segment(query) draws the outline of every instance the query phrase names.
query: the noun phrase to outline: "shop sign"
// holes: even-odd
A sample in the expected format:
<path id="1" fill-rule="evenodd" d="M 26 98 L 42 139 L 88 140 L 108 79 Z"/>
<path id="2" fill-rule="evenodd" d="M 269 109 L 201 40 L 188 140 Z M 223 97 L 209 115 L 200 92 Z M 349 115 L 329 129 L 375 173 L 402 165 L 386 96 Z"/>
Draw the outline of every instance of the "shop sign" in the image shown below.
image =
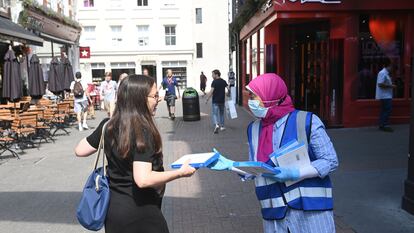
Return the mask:
<path id="1" fill-rule="evenodd" d="M 28 23 L 27 27 L 35 31 L 51 35 L 52 36 L 73 42 L 75 42 L 79 36 L 80 32 L 79 30 L 70 26 L 64 24 L 53 19 L 36 12 L 29 9 L 28 12 Z"/>
<path id="2" fill-rule="evenodd" d="M 41 21 L 33 17 L 29 16 L 28 19 L 27 24 L 27 28 L 34 29 L 32 30 L 39 31 L 43 31 L 43 24 L 45 24 Z"/>
<path id="3" fill-rule="evenodd" d="M 298 0 L 267 0 L 269 1 L 265 2 L 261 8 L 262 12 L 264 13 L 268 10 L 275 4 L 279 5 L 286 4 L 286 2 L 289 2 L 294 3 L 300 1 Z M 342 0 L 300 0 L 301 5 L 302 4 L 309 3 L 313 3 L 330 4 L 341 4 L 342 2 Z"/>
<path id="4" fill-rule="evenodd" d="M 330 4 L 341 4 L 342 2 L 342 0 L 300 0 L 301 5 L 302 4 L 309 3 L 313 3 Z M 264 5 L 268 5 L 270 1 L 271 7 L 272 3 L 274 3 L 278 5 L 281 5 L 287 3 L 285 2 L 289 2 L 294 3 L 300 1 L 298 0 L 270 0 Z"/>
<path id="5" fill-rule="evenodd" d="M 90 47 L 79 47 L 80 57 L 81 58 L 90 58 Z"/>

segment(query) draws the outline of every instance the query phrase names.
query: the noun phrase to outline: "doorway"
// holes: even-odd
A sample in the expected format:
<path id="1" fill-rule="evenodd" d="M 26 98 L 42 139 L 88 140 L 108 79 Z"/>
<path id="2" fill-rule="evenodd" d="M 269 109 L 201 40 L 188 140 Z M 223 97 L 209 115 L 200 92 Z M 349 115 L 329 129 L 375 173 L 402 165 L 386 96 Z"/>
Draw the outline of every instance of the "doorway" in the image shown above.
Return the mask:
<path id="1" fill-rule="evenodd" d="M 112 75 L 112 80 L 116 81 L 117 83 L 119 79 L 119 76 L 123 73 L 125 73 L 129 75 L 134 74 L 135 74 L 135 68 L 124 68 L 122 69 L 111 69 Z"/>
<path id="2" fill-rule="evenodd" d="M 145 68 L 146 70 L 147 68 L 149 76 L 155 78 L 155 79 L 157 83 L 157 79 L 156 66 L 152 65 L 142 65 L 141 68 L 143 74 Z"/>
<path id="3" fill-rule="evenodd" d="M 343 54 L 343 42 L 336 40 L 329 39 L 329 21 L 320 21 L 320 22 L 286 25 L 282 28 L 282 32 L 286 32 L 285 36 L 286 42 L 290 45 L 285 47 L 284 53 L 287 55 L 286 63 L 287 83 L 296 108 L 315 113 L 327 124 L 333 126 L 341 123 L 342 98 Z"/>

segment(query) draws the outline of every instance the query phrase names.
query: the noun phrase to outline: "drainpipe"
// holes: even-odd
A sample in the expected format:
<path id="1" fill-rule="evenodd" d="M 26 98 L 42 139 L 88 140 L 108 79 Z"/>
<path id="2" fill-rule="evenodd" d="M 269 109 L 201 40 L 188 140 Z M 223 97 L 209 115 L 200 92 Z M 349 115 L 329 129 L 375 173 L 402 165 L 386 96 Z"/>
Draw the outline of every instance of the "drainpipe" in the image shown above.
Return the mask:
<path id="1" fill-rule="evenodd" d="M 241 75 L 240 74 L 240 60 L 239 41 L 239 34 L 234 32 L 233 31 L 233 35 L 235 42 L 235 47 L 236 55 L 235 53 L 236 61 L 236 66 L 234 70 L 235 70 L 236 77 L 235 77 L 237 89 L 236 87 L 236 102 L 240 105 L 242 105 L 242 97 L 241 92 L 242 94 L 242 89 L 240 79 Z"/>

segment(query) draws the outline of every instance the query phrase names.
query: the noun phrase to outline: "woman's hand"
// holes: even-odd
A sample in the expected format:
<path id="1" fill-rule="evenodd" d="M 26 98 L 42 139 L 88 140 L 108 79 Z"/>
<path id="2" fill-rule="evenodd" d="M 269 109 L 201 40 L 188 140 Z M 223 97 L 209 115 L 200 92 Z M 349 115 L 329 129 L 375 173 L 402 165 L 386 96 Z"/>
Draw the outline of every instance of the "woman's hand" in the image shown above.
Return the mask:
<path id="1" fill-rule="evenodd" d="M 197 170 L 189 165 L 190 160 L 188 158 L 188 160 L 184 162 L 180 168 L 178 170 L 181 178 L 182 177 L 189 177 L 193 175 L 195 172 Z"/>

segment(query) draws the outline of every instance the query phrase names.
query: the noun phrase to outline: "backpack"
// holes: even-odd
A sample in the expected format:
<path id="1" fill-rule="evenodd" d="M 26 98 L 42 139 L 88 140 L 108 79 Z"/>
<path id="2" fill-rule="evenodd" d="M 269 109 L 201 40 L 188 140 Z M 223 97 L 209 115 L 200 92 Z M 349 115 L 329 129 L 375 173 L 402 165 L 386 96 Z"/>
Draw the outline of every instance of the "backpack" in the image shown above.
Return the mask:
<path id="1" fill-rule="evenodd" d="M 75 81 L 74 87 L 73 89 L 73 93 L 75 98 L 82 98 L 84 94 L 84 90 L 80 81 Z"/>

